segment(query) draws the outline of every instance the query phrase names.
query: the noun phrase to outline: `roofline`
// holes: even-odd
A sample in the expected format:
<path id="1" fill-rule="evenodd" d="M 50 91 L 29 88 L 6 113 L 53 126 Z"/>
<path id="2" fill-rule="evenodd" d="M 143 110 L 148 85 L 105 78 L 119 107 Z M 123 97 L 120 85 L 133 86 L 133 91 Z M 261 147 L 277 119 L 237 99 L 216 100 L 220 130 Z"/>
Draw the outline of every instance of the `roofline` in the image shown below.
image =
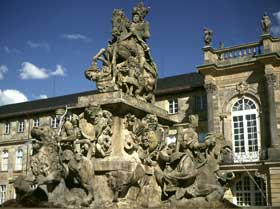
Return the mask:
<path id="1" fill-rule="evenodd" d="M 59 108 L 64 108 L 67 104 L 69 106 L 73 106 L 77 104 L 78 100 L 77 101 L 73 101 L 66 104 L 63 104 L 39 108 L 35 108 L 31 110 L 25 110 L 17 112 L 12 112 L 1 114 L 0 115 L 0 119 L 3 119 L 15 117 L 21 115 L 27 115 L 37 113 L 42 113 L 49 112 L 55 110 Z M 53 102 L 54 100 L 66 97 L 70 97 L 72 96 L 74 100 L 78 99 L 78 97 L 85 95 L 94 94 L 99 94 L 98 90 L 90 90 L 88 91 L 81 92 L 54 97 L 53 97 L 45 99 L 41 99 L 30 101 L 0 106 L 0 110 L 1 108 L 12 107 L 16 107 L 20 105 L 24 105 L 28 104 L 32 105 L 36 105 L 37 102 L 41 102 L 43 101 L 44 103 Z M 172 94 L 177 93 L 188 92 L 196 89 L 203 88 L 203 85 L 198 85 L 196 86 L 172 87 L 173 88 L 161 89 L 163 90 L 157 89 L 154 95 L 158 96 Z M 169 79 L 171 78 L 176 79 L 176 77 L 178 77 L 186 75 L 199 74 L 198 72 L 193 72 L 189 73 L 181 74 L 178 75 L 161 78 L 158 79 L 158 81 L 164 81 L 165 79 Z"/>

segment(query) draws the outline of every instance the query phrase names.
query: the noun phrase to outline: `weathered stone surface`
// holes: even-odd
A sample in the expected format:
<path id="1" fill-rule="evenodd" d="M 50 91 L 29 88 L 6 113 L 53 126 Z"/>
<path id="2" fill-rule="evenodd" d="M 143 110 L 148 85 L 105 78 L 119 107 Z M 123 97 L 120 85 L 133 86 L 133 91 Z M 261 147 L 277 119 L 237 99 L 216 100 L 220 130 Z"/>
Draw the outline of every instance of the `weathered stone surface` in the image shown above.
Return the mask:
<path id="1" fill-rule="evenodd" d="M 107 48 L 103 48 L 94 56 L 92 64 L 85 72 L 85 75 L 89 80 L 96 81 L 97 89 L 101 92 L 108 92 L 117 90 L 121 91 L 148 102 L 154 103 L 155 99 L 154 97 L 157 75 L 157 69 L 151 55 L 150 50 L 146 42 L 146 41 L 150 36 L 150 31 L 149 23 L 144 19 L 150 10 L 144 6 L 143 3 L 139 3 L 136 7 L 133 8 L 132 16 L 132 21 L 129 21 L 125 15 L 123 10 L 117 9 L 113 10 L 112 25 L 112 39 L 108 44 Z M 102 67 L 100 70 L 97 66 L 98 61 L 102 61 Z"/>
<path id="2" fill-rule="evenodd" d="M 228 185 L 234 178 L 233 173 L 219 171 L 219 165 L 224 154 L 230 152 L 230 148 L 226 143 L 222 135 L 213 133 L 207 135 L 203 143 L 198 143 L 198 134 L 195 129 L 198 125 L 198 117 L 191 115 L 187 124 L 179 124 L 169 116 L 167 112 L 153 104 L 155 86 L 157 75 L 156 67 L 151 57 L 149 48 L 145 42 L 149 35 L 149 23 L 144 20 L 149 9 L 145 7 L 142 2 L 133 9 L 133 21 L 131 22 L 126 18 L 122 10 L 114 10 L 112 22 L 113 26 L 112 33 L 113 37 L 107 48 L 102 50 L 94 57 L 92 66 L 85 72 L 87 78 L 97 81 L 97 87 L 101 93 L 95 95 L 80 97 L 75 108 L 57 109 L 56 114 L 60 120 L 58 132 L 54 132 L 49 128 L 44 126 L 32 129 L 33 145 L 33 154 L 31 158 L 31 167 L 33 178 L 21 177 L 16 184 L 19 204 L 27 206 L 41 206 L 107 208 L 164 208 L 168 206 L 179 208 L 184 207 L 224 207 L 228 206 L 223 201 L 223 196 Z M 177 130 L 177 139 L 176 143 L 167 144 L 166 135 L 169 128 L 175 124 Z M 212 31 L 208 30 L 205 39 L 207 45 L 211 44 Z M 217 89 L 212 85 L 208 89 L 214 101 L 216 96 L 212 93 Z M 97 59 L 104 64 L 101 70 L 97 69 Z M 66 116 L 70 110 L 75 111 L 71 117 Z M 31 189 L 31 185 L 37 184 L 37 189 Z"/>

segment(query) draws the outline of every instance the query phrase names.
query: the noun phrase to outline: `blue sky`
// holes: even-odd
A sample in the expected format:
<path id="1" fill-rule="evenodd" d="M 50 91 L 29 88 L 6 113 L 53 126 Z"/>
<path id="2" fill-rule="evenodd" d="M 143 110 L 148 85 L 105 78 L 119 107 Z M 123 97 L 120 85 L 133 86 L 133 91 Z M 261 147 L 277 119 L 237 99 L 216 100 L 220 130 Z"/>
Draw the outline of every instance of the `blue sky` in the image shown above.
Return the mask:
<path id="1" fill-rule="evenodd" d="M 95 89 L 95 84 L 84 78 L 84 70 L 90 65 L 92 58 L 101 48 L 106 46 L 108 41 L 111 37 L 111 16 L 114 8 L 123 8 L 130 20 L 132 7 L 137 4 L 139 0 L 106 0 L 100 1 L 88 0 L 0 0 L 0 105 L 28 100 L 57 96 Z M 164 77 L 196 71 L 196 66 L 203 63 L 203 27 L 209 27 L 214 31 L 213 38 L 213 47 L 217 48 L 220 41 L 224 42 L 226 47 L 259 40 L 261 33 L 260 21 L 264 12 L 268 12 L 273 24 L 273 36 L 280 36 L 280 0 L 213 0 L 209 1 L 203 0 L 144 0 L 145 5 L 152 7 L 146 18 L 150 23 L 151 29 L 151 36 L 148 42 L 153 57 L 158 67 L 160 77 Z"/>

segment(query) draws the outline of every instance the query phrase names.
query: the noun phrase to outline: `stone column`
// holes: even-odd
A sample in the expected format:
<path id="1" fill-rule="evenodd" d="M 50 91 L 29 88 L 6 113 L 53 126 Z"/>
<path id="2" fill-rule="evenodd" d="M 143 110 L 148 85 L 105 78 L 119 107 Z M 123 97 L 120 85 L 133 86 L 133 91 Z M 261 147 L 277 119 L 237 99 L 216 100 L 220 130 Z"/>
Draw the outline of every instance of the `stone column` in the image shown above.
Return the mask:
<path id="1" fill-rule="evenodd" d="M 112 139 L 112 151 L 111 156 L 114 158 L 119 158 L 123 157 L 123 139 L 122 132 L 123 134 L 123 129 L 122 124 L 123 126 L 123 119 L 118 116 L 113 116 L 113 121 L 112 130 L 113 134 Z"/>
<path id="2" fill-rule="evenodd" d="M 214 109 L 213 100 L 213 96 L 215 93 L 216 89 L 216 85 L 212 83 L 207 83 L 209 84 L 205 84 L 205 88 L 207 93 L 207 112 L 208 128 L 208 132 L 213 132 L 214 130 Z"/>
<path id="3" fill-rule="evenodd" d="M 267 87 L 267 91 L 268 99 L 267 97 L 268 102 L 269 114 L 269 126 L 270 136 L 271 142 L 269 150 L 269 158 L 272 159 L 278 158 L 280 157 L 278 153 L 280 146 L 280 139 L 278 139 L 277 132 L 277 124 L 276 111 L 275 96 L 274 89 L 275 91 L 276 81 L 276 76 L 273 72 L 273 67 L 269 65 L 270 66 L 266 66 L 265 73 Z M 274 149 L 277 148 L 277 150 Z"/>

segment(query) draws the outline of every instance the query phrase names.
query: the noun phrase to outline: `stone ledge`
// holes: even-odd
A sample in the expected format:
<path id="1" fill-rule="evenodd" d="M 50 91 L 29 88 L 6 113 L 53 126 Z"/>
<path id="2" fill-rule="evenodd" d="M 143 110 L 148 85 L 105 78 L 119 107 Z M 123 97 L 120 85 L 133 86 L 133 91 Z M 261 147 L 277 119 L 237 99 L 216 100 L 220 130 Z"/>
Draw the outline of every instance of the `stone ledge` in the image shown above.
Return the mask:
<path id="1" fill-rule="evenodd" d="M 95 160 L 93 164 L 94 164 L 94 169 L 96 172 L 111 171 L 119 170 L 128 171 L 132 171 L 135 166 L 135 163 L 129 161 L 121 160 Z"/>
<path id="2" fill-rule="evenodd" d="M 171 125 L 175 123 L 179 122 L 171 118 L 167 111 L 161 108 L 154 105 L 141 100 L 119 91 L 115 91 L 113 92 L 99 93 L 97 94 L 86 96 L 79 97 L 77 106 L 74 108 L 82 108 L 87 106 L 92 103 L 96 103 L 100 105 L 104 108 L 116 114 L 123 115 L 128 113 L 132 113 L 138 116 L 142 116 L 142 117 L 146 114 L 155 114 L 158 118 L 161 123 Z"/>

